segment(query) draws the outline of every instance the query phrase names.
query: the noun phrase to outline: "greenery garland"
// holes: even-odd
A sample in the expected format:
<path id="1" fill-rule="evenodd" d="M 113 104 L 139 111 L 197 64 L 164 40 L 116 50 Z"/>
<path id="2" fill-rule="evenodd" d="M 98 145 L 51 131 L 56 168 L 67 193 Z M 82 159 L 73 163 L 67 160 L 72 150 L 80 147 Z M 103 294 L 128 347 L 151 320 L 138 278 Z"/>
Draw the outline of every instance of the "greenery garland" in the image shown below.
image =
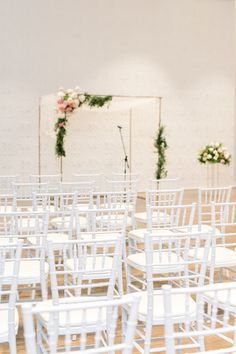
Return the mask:
<path id="1" fill-rule="evenodd" d="M 57 110 L 58 117 L 55 125 L 56 139 L 56 143 L 55 150 L 57 157 L 65 157 L 66 155 L 64 144 L 65 137 L 67 132 L 67 128 L 68 118 L 75 110 L 85 104 L 86 104 L 91 108 L 96 107 L 100 108 L 107 104 L 112 100 L 112 96 L 102 96 L 90 95 L 86 93 L 81 95 L 78 88 L 74 90 L 69 90 L 65 91 L 62 87 L 58 93 Z"/>
<path id="2" fill-rule="evenodd" d="M 156 179 L 161 179 L 166 177 L 167 176 L 166 163 L 166 151 L 168 148 L 168 146 L 166 138 L 164 134 L 165 132 L 165 126 L 161 125 L 160 125 L 154 142 L 154 146 L 157 150 L 158 158 L 156 171 L 155 176 L 156 174 Z"/>

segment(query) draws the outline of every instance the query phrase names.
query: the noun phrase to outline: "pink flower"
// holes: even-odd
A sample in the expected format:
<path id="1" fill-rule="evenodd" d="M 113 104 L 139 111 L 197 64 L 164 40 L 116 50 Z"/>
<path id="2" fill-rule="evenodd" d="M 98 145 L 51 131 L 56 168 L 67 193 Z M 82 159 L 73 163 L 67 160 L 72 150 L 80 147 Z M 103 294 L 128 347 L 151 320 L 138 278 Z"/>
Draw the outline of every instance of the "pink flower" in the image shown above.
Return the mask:
<path id="1" fill-rule="evenodd" d="M 59 128 L 65 128 L 65 124 L 62 122 L 58 124 Z"/>
<path id="2" fill-rule="evenodd" d="M 225 164 L 225 160 L 222 159 L 220 162 L 221 164 Z"/>

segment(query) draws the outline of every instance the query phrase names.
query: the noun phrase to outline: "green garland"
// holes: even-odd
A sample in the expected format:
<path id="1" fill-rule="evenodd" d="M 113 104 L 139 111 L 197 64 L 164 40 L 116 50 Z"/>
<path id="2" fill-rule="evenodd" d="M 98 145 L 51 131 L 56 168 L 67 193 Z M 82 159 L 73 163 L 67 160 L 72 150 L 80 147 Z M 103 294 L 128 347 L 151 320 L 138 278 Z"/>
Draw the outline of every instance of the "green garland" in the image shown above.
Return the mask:
<path id="1" fill-rule="evenodd" d="M 66 155 L 65 149 L 64 146 L 64 141 L 66 134 L 67 130 L 66 129 L 68 121 L 68 113 L 64 113 L 64 117 L 62 117 L 58 118 L 56 123 L 55 125 L 56 139 L 56 143 L 55 150 L 57 157 L 65 157 Z M 80 107 L 84 104 L 86 104 L 91 108 L 96 107 L 100 108 L 107 104 L 112 100 L 112 96 L 100 96 L 90 95 L 85 93 L 84 96 L 84 100 L 83 102 L 79 102 L 78 107 Z M 65 101 L 68 97 L 66 94 L 64 98 Z"/>
<path id="2" fill-rule="evenodd" d="M 156 171 L 155 175 L 157 180 L 158 179 L 164 178 L 167 176 L 166 163 L 166 151 L 168 148 L 168 146 L 166 138 L 164 134 L 165 130 L 165 126 L 161 125 L 160 125 L 159 129 L 158 129 L 154 144 L 154 146 L 157 150 L 158 158 Z"/>

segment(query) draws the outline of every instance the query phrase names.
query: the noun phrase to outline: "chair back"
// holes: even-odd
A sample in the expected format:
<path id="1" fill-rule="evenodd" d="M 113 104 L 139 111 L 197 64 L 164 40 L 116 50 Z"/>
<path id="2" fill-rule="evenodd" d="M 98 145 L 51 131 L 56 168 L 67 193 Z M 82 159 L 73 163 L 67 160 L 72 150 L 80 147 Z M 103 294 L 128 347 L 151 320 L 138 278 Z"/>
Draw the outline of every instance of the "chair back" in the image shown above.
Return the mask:
<path id="1" fill-rule="evenodd" d="M 231 195 L 232 191 L 232 187 L 230 185 L 229 187 L 199 188 L 198 191 L 198 223 L 200 227 L 205 224 L 207 225 L 211 225 L 211 203 L 226 203 L 230 202 Z M 215 216 L 217 220 L 217 215 L 215 215 Z"/>
<path id="2" fill-rule="evenodd" d="M 53 303 L 57 305 L 59 301 L 65 301 L 60 298 L 83 295 L 87 296 L 92 294 L 98 296 L 102 293 L 112 299 L 115 292 L 115 288 L 118 274 L 121 270 L 122 244 L 122 237 L 116 238 L 109 238 L 105 240 L 89 239 L 75 240 L 64 242 L 48 242 L 48 254 L 50 270 L 51 286 Z M 60 256 L 57 252 L 59 248 L 63 250 Z M 58 256 L 62 257 L 62 262 L 58 262 Z"/>
<path id="3" fill-rule="evenodd" d="M 195 288 L 185 288 L 175 289 L 168 285 L 164 285 L 162 289 L 162 294 L 164 302 L 165 336 L 165 350 L 167 354 L 173 354 L 181 352 L 208 353 L 235 353 L 236 347 L 235 303 L 236 283 L 222 283 L 220 284 L 213 284 L 208 286 Z M 178 299 L 181 299 L 182 308 L 181 309 L 182 315 L 177 318 L 176 311 L 176 306 Z M 209 304 L 209 299 L 212 299 L 211 304 L 211 313 L 205 311 L 205 306 Z M 185 325 L 176 326 L 175 323 L 181 323 Z"/>
<path id="4" fill-rule="evenodd" d="M 57 354 L 60 350 L 71 353 L 76 352 L 92 354 L 104 353 L 111 354 L 117 353 L 126 354 L 131 354 L 133 347 L 133 340 L 136 327 L 139 299 L 139 295 L 126 295 L 119 299 L 111 300 L 84 301 L 81 299 L 72 299 L 71 303 L 57 306 L 47 306 L 36 309 L 29 305 L 23 306 L 24 332 L 27 354 L 37 354 L 38 352 L 35 337 L 34 321 L 38 322 L 40 318 L 48 318 L 47 337 L 43 334 L 41 346 L 46 346 L 48 354 Z M 120 336 L 119 317 L 120 313 L 126 311 L 127 322 Z M 64 345 L 58 343 L 60 333 L 59 326 L 63 326 Z M 77 335 L 76 342 L 72 340 L 72 335 Z M 38 331 L 42 330 L 40 323 L 37 327 Z"/>
<path id="5" fill-rule="evenodd" d="M 156 206 L 147 208 L 147 229 L 151 231 L 154 228 L 166 228 L 191 229 L 192 225 L 193 225 L 196 207 L 196 202 L 188 205 L 176 205 Z"/>

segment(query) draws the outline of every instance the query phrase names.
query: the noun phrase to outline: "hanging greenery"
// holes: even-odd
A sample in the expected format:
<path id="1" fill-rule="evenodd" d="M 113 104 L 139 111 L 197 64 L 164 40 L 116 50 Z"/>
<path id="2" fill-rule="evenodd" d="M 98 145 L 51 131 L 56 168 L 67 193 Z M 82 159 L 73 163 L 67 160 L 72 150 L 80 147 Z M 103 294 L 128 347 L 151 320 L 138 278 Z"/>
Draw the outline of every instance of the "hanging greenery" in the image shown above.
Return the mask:
<path id="1" fill-rule="evenodd" d="M 157 151 L 158 157 L 156 172 L 156 179 L 161 179 L 166 177 L 167 176 L 166 163 L 166 151 L 168 148 L 168 146 L 166 138 L 164 134 L 165 132 L 165 127 L 164 125 L 160 125 L 154 142 L 154 147 L 155 147 Z"/>
<path id="2" fill-rule="evenodd" d="M 62 88 L 59 89 L 58 96 L 56 111 L 57 111 L 57 121 L 55 124 L 56 139 L 56 143 L 55 150 L 57 157 L 65 157 L 66 155 L 64 144 L 64 140 L 67 130 L 66 131 L 68 121 L 68 117 L 78 108 L 85 104 L 92 108 L 92 107 L 96 107 L 100 108 L 107 104 L 112 100 L 112 96 L 102 96 L 90 95 L 86 93 L 82 94 L 78 86 L 75 90 L 65 90 Z"/>

